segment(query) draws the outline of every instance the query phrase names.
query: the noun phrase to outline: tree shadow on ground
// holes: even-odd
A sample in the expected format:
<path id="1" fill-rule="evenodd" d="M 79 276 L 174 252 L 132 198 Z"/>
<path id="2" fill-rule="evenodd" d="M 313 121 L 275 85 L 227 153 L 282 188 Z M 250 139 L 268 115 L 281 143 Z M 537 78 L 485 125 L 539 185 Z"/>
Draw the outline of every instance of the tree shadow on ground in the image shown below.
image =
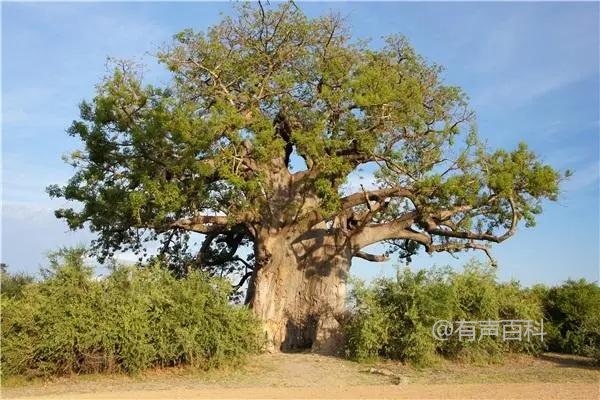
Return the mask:
<path id="1" fill-rule="evenodd" d="M 572 355 L 568 354 L 552 353 L 545 353 L 538 356 L 541 360 L 552 362 L 563 368 L 580 368 L 592 370 L 600 370 L 600 366 L 596 365 L 594 359 L 587 357 Z"/>

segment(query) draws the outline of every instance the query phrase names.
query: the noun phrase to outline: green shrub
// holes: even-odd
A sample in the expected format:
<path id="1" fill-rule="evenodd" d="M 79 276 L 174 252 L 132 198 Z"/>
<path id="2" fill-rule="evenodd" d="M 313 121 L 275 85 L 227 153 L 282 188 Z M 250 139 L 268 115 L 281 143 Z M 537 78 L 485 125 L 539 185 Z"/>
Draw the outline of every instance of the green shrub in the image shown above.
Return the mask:
<path id="1" fill-rule="evenodd" d="M 379 302 L 375 293 L 372 289 L 365 286 L 364 282 L 358 280 L 354 280 L 351 296 L 355 302 L 354 312 L 351 317 L 351 320 L 345 325 L 347 344 L 346 353 L 348 357 L 360 361 L 368 361 L 374 359 L 381 353 L 383 346 L 387 343 L 391 324 L 387 321 L 388 315 Z"/>
<path id="2" fill-rule="evenodd" d="M 539 352 L 544 344 L 535 338 L 530 341 L 502 341 L 500 337 L 485 337 L 472 341 L 460 340 L 455 334 L 444 342 L 433 338 L 432 327 L 437 320 L 458 321 L 492 321 L 517 319 L 539 321 L 543 315 L 541 301 L 535 293 L 521 288 L 518 283 L 497 284 L 493 268 L 476 263 L 469 263 L 460 274 L 447 268 L 413 272 L 409 268 L 398 272 L 395 279 L 384 278 L 375 280 L 368 288 L 362 283 L 354 284 L 351 297 L 354 308 L 346 327 L 347 347 L 346 353 L 351 358 L 358 360 L 367 360 L 378 356 L 410 362 L 417 365 L 427 364 L 438 354 L 451 358 L 465 359 L 471 361 L 491 361 L 499 359 L 504 352 L 515 351 Z"/>
<path id="3" fill-rule="evenodd" d="M 2 263 L 0 266 L 0 292 L 5 296 L 11 298 L 18 297 L 22 295 L 22 289 L 28 284 L 34 282 L 34 277 L 23 273 L 12 274 L 7 271 L 8 268 L 6 264 Z"/>
<path id="4" fill-rule="evenodd" d="M 553 351 L 593 357 L 600 362 L 600 287 L 595 283 L 591 283 L 582 279 L 577 281 L 569 280 L 560 286 L 547 289 L 540 288 L 536 289 L 541 293 L 544 303 L 545 317 L 548 321 L 549 329 L 548 341 L 549 349 Z"/>
<path id="5" fill-rule="evenodd" d="M 187 277 L 179 279 L 157 264 L 142 268 L 120 266 L 114 268 L 108 276 L 101 279 L 94 277 L 93 270 L 83 262 L 83 249 L 58 252 L 51 257 L 51 265 L 40 282 L 34 282 L 24 285 L 21 297 L 2 295 L 2 374 L 52 375 L 107 371 L 121 371 L 133 373 L 152 366 L 165 366 L 186 364 L 207 368 L 237 361 L 245 355 L 260 351 L 260 326 L 247 309 L 229 304 L 230 285 L 225 281 L 208 277 L 198 272 L 190 273 Z"/>

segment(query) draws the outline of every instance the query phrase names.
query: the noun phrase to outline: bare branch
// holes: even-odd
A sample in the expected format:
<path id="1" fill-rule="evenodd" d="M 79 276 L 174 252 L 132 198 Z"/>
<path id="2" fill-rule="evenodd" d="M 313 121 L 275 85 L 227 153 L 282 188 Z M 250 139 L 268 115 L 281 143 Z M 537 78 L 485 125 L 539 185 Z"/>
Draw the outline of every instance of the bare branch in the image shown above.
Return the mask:
<path id="1" fill-rule="evenodd" d="M 453 243 L 448 243 L 426 246 L 428 253 L 439 252 L 454 252 L 463 250 L 467 249 L 471 249 L 483 251 L 489 259 L 492 266 L 496 267 L 497 263 L 491 254 L 489 247 L 485 245 L 477 243 L 471 242 L 451 242 Z"/>
<path id="2" fill-rule="evenodd" d="M 518 220 L 518 213 L 513 199 L 508 197 L 512 212 L 512 216 L 510 228 L 503 234 L 499 236 L 489 233 L 479 233 L 467 231 L 458 231 L 439 228 L 434 219 L 430 218 L 427 221 L 427 226 L 424 230 L 433 235 L 462 239 L 475 240 L 500 243 L 514 235 L 516 231 Z"/>
<path id="3" fill-rule="evenodd" d="M 385 198 L 392 197 L 401 197 L 414 198 L 413 193 L 408 189 L 400 187 L 392 187 L 369 191 L 365 191 L 363 187 L 363 192 L 357 192 L 342 198 L 341 203 L 343 209 L 348 209 L 358 205 L 368 203 L 369 200 L 380 201 Z"/>
<path id="4" fill-rule="evenodd" d="M 365 186 L 361 184 L 361 189 L 363 193 L 364 197 L 365 204 L 366 204 L 370 212 L 373 212 L 373 209 L 371 205 L 371 199 L 370 199 L 368 194 L 364 187 Z"/>
<path id="5" fill-rule="evenodd" d="M 221 231 L 227 228 L 230 221 L 226 216 L 213 216 L 202 215 L 189 218 L 184 218 L 176 220 L 169 225 L 169 228 L 173 229 L 177 228 L 200 233 L 209 233 Z"/>
<path id="6" fill-rule="evenodd" d="M 240 289 L 248 279 L 252 276 L 253 272 L 254 271 L 248 271 L 242 276 L 240 280 L 237 284 L 233 286 L 233 289 L 236 290 Z"/>
<path id="7" fill-rule="evenodd" d="M 375 255 L 361 251 L 359 251 L 353 255 L 357 257 L 373 262 L 385 262 L 389 260 L 389 256 L 387 254 L 379 255 Z"/>

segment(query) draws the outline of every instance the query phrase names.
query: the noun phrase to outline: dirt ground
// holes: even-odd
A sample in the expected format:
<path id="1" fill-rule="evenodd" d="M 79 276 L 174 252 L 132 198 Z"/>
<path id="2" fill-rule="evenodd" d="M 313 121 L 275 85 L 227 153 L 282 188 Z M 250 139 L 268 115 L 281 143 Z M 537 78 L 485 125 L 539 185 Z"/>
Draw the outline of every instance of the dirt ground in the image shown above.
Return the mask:
<path id="1" fill-rule="evenodd" d="M 373 398 L 422 399 L 600 399 L 600 370 L 584 358 L 551 354 L 536 358 L 525 356 L 515 356 L 500 364 L 478 366 L 440 361 L 435 367 L 420 370 L 397 363 L 389 362 L 364 365 L 336 358 L 307 354 L 276 354 L 253 357 L 242 367 L 200 373 L 190 369 L 175 369 L 153 370 L 136 377 L 117 375 L 76 376 L 48 381 L 9 381 L 3 383 L 2 398 L 21 399 L 198 399 L 272 399 L 276 398 L 293 399 Z"/>

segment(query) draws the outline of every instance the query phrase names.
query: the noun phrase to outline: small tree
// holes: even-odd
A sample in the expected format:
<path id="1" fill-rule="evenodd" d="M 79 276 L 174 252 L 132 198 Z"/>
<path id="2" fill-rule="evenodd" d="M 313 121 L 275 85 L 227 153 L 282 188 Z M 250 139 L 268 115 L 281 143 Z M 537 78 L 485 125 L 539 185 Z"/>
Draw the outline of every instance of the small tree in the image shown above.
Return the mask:
<path id="1" fill-rule="evenodd" d="M 308 19 L 292 2 L 268 10 L 259 5 L 241 5 L 235 18 L 227 18 L 203 34 L 187 30 L 177 35 L 174 45 L 157 56 L 174 76 L 167 88 L 144 86 L 134 68 L 122 64 L 99 87 L 94 101 L 81 103 L 81 120 L 74 122 L 68 133 L 81 139 L 85 148 L 69 157 L 77 172 L 65 187 L 49 187 L 50 195 L 82 202 L 83 209 L 59 209 L 56 216 L 66 219 L 73 230 L 88 225 L 97 235 L 96 250 L 101 259 L 118 250 L 131 249 L 143 255 L 146 240 L 162 240 L 160 252 L 176 268 L 200 267 L 233 271 L 243 269 L 243 279 L 249 279 L 246 301 L 262 319 L 272 348 L 283 349 L 312 347 L 326 352 L 338 346 L 338 318 L 344 307 L 346 281 L 353 256 L 376 262 L 386 260 L 392 251 L 408 258 L 421 248 L 430 253 L 488 249 L 487 243 L 500 243 L 513 236 L 521 219 L 531 226 L 544 198 L 555 200 L 560 176 L 549 166 L 542 164 L 523 143 L 512 151 L 488 151 L 477 139 L 474 123 L 463 92 L 440 81 L 441 67 L 425 62 L 401 36 L 389 36 L 384 47 L 375 51 L 360 41 L 351 41 L 343 21 L 335 16 Z M 345 193 L 342 188 L 349 174 L 360 168 L 376 169 L 377 188 Z M 362 249 L 379 241 L 391 245 L 387 254 L 370 255 Z M 237 250 L 248 244 L 254 255 L 242 260 Z M 205 235 L 197 253 L 193 244 L 192 232 Z"/>

